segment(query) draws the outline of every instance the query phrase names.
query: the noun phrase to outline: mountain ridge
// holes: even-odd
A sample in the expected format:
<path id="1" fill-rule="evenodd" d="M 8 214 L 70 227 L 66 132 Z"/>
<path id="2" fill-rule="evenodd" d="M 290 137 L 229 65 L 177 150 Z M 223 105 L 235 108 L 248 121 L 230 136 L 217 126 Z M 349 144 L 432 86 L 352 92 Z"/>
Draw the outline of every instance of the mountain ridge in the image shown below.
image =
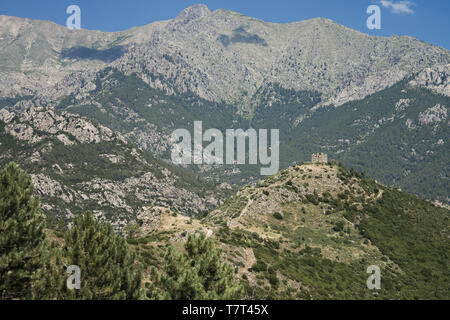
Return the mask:
<path id="1" fill-rule="evenodd" d="M 191 91 L 208 100 L 236 104 L 238 110 L 250 111 L 256 107 L 257 91 L 278 81 L 286 89 L 305 90 L 315 89 L 325 96 L 322 105 L 331 104 L 340 105 L 378 91 L 401 80 L 406 76 L 437 64 L 446 64 L 450 62 L 448 50 L 430 45 L 409 37 L 382 37 L 372 36 L 343 26 L 329 19 L 317 18 L 285 24 L 272 23 L 247 17 L 229 10 L 211 10 L 201 5 L 187 8 L 173 19 L 153 23 L 119 32 L 107 33 L 83 29 L 70 31 L 61 26 L 56 33 L 52 30 L 54 39 L 45 45 L 46 32 L 37 38 L 29 28 L 22 26 L 30 32 L 25 41 L 7 43 L 2 51 L 4 58 L 3 67 L 11 65 L 30 75 L 26 77 L 9 71 L 7 81 L 0 82 L 0 95 L 7 96 L 29 93 L 35 94 L 39 91 L 50 100 L 78 89 L 78 85 L 68 83 L 63 77 L 76 78 L 89 82 L 91 75 L 110 65 L 127 74 L 136 73 L 152 87 L 161 88 L 170 93 Z M 5 28 L 0 28 L 0 39 L 11 38 L 16 32 L 7 32 Z M 148 78 L 152 74 L 166 80 L 157 83 Z M 65 92 L 57 89 L 58 84 L 66 87 Z M 34 40 L 43 38 L 43 42 L 38 46 Z M 24 61 L 16 60 L 22 56 L 26 57 Z M 23 20 L 32 25 L 34 20 Z M 347 61 L 339 61 L 341 56 Z M 43 51 L 34 57 L 35 52 Z M 13 18 L 20 22 L 22 18 Z M 46 22 L 37 22 L 45 26 Z"/>

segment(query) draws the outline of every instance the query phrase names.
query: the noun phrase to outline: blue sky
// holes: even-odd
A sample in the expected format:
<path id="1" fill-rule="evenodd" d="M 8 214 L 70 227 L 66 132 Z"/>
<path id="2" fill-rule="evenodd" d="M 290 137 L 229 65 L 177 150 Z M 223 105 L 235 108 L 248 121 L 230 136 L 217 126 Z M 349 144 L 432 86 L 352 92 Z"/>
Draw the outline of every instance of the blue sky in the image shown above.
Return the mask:
<path id="1" fill-rule="evenodd" d="M 123 1 L 109 0 L 0 0 L 0 14 L 53 21 L 64 26 L 67 18 L 66 9 L 71 3 L 80 6 L 82 15 L 82 28 L 106 31 L 118 31 L 160 20 L 173 18 L 183 9 L 195 3 L 204 3 L 212 10 L 223 8 L 232 10 L 267 21 L 283 23 L 303 20 L 316 17 L 325 17 L 336 21 L 346 26 L 374 35 L 409 35 L 424 41 L 450 49 L 450 17 L 450 0 L 444 0 L 299 0 L 192 0 L 129 0 Z M 369 16 L 366 12 L 367 7 L 372 4 L 380 5 L 382 18 L 381 23 L 381 30 L 367 30 L 366 21 Z"/>

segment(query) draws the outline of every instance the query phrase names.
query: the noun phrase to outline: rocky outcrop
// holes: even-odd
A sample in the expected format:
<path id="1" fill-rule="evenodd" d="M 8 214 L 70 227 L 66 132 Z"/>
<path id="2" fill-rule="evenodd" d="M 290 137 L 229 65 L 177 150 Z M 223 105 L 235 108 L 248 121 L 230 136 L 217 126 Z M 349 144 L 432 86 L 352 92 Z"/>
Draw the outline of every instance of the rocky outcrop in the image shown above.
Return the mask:
<path id="1" fill-rule="evenodd" d="M 448 96 L 450 96 L 450 64 L 446 64 L 448 65 L 443 65 L 427 68 L 422 71 L 412 80 L 410 82 L 411 85 L 420 86 L 430 89 L 438 93 Z"/>
<path id="2" fill-rule="evenodd" d="M 88 120 L 84 118 L 64 112 L 60 115 L 56 114 L 53 109 L 40 107 L 36 108 L 33 107 L 18 115 L 17 120 L 13 122 L 14 114 L 3 109 L 0 118 L 0 119 L 7 124 L 5 129 L 12 135 L 19 139 L 33 143 L 40 141 L 46 136 L 53 136 L 66 145 L 71 145 L 77 143 L 97 143 L 110 141 L 117 139 L 125 143 L 125 139 L 121 134 L 113 133 L 109 128 L 94 125 Z"/>
<path id="3" fill-rule="evenodd" d="M 445 123 L 447 118 L 447 107 L 439 104 L 436 105 L 420 113 L 418 117 L 418 120 L 421 125 L 430 125 L 434 124 Z"/>
<path id="4" fill-rule="evenodd" d="M 140 226 L 140 232 L 143 234 L 147 234 L 157 230 L 160 225 L 162 219 L 162 215 L 167 213 L 168 209 L 161 207 L 144 207 L 137 215 L 137 220 Z"/>

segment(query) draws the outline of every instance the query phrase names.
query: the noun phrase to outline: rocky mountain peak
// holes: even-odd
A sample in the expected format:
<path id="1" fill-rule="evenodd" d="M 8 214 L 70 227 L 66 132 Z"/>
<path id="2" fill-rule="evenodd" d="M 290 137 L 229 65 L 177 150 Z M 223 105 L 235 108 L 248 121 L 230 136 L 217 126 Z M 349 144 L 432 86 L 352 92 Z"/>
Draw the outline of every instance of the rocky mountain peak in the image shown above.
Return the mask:
<path id="1" fill-rule="evenodd" d="M 178 22 L 188 23 L 199 18 L 209 15 L 211 11 L 206 5 L 202 4 L 195 4 L 183 10 L 175 19 Z"/>

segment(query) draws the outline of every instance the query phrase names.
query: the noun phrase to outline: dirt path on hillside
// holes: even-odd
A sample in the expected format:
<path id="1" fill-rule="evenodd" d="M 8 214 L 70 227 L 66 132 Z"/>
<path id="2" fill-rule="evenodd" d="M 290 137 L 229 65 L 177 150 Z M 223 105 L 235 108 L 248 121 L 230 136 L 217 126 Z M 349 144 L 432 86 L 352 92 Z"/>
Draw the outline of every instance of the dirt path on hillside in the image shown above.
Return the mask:
<path id="1" fill-rule="evenodd" d="M 245 248 L 243 253 L 244 261 L 244 267 L 239 268 L 238 274 L 241 276 L 242 274 L 247 272 L 249 268 L 251 268 L 256 262 L 256 258 L 255 256 L 252 248 Z"/>
<path id="2" fill-rule="evenodd" d="M 247 213 L 248 209 L 251 204 L 253 204 L 253 200 L 249 199 L 248 200 L 246 206 L 242 210 L 239 215 L 238 217 L 234 218 L 231 219 L 227 224 L 230 229 L 236 228 L 238 226 L 239 222 L 239 218 Z"/>

